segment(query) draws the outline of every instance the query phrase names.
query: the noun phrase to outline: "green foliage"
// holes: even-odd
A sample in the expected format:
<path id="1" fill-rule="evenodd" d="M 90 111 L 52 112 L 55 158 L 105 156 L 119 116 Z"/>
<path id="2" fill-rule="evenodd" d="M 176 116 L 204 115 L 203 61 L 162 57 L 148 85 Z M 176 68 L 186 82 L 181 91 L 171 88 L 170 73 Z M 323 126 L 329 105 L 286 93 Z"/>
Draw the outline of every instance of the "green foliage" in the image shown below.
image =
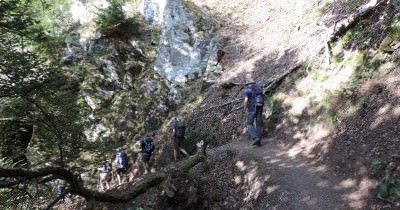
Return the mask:
<path id="1" fill-rule="evenodd" d="M 349 42 L 352 37 L 354 34 L 354 29 L 351 29 L 349 30 L 343 35 L 342 40 L 343 45 L 344 45 Z"/>
<path id="2" fill-rule="evenodd" d="M 56 29 L 55 25 L 42 24 L 44 17 L 40 16 L 52 11 L 55 7 L 45 1 L 17 1 L 9 0 L 0 6 L 1 15 L 6 18 L 0 19 L 0 78 L 1 116 L 14 118 L 18 120 L 23 120 L 33 125 L 35 129 L 34 135 L 30 146 L 39 150 L 37 154 L 42 154 L 44 157 L 34 157 L 33 162 L 49 156 L 51 160 L 58 159 L 58 163 L 62 163 L 77 156 L 78 148 L 82 146 L 82 127 L 80 123 L 79 110 L 77 105 L 79 89 L 78 81 L 74 80 L 58 66 L 57 62 L 50 57 L 44 56 L 43 52 L 39 46 L 47 40 L 43 38 L 51 36 L 47 30 L 50 26 Z M 62 40 L 59 32 L 51 34 L 57 39 Z M 39 4 L 43 7 L 35 9 Z M 38 11 L 45 12 L 38 15 Z"/>
<path id="3" fill-rule="evenodd" d="M 119 23 L 124 22 L 125 18 L 124 12 L 122 7 L 123 5 L 123 1 L 121 0 L 107 0 L 110 4 L 107 8 L 103 9 L 102 8 L 98 9 L 97 15 L 96 24 L 98 28 L 101 33 L 105 33 L 113 27 L 114 27 Z"/>
<path id="4" fill-rule="evenodd" d="M 376 159 L 372 161 L 370 166 L 369 168 L 372 173 L 374 173 L 374 174 L 379 172 L 385 170 L 385 169 L 387 166 L 388 162 L 386 160 L 382 159 Z"/>
<path id="5" fill-rule="evenodd" d="M 160 29 L 154 28 L 150 30 L 151 34 L 151 37 L 154 42 L 158 43 L 160 39 L 160 33 L 161 33 Z"/>
<path id="6" fill-rule="evenodd" d="M 388 183 L 385 178 L 383 182 L 378 186 L 378 196 L 382 197 L 383 198 L 394 197 L 398 199 L 400 198 L 400 179 L 397 179 L 392 181 Z"/>
<path id="7" fill-rule="evenodd" d="M 395 25 L 391 27 L 390 27 L 389 31 L 389 35 L 392 39 L 396 40 L 400 40 L 400 24 L 396 24 L 398 25 Z"/>
<path id="8" fill-rule="evenodd" d="M 337 114 L 336 112 L 332 110 L 328 110 L 327 112 L 326 110 L 325 117 L 325 121 L 329 124 L 334 125 L 337 121 Z"/>

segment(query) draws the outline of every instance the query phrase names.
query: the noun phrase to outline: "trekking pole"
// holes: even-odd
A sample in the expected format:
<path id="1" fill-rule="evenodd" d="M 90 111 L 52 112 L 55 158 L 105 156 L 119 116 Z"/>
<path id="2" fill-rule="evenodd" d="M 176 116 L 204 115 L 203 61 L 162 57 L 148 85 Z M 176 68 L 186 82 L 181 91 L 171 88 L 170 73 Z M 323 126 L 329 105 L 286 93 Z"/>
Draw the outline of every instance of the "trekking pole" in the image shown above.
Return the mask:
<path id="1" fill-rule="evenodd" d="M 100 186 L 100 180 L 101 182 L 100 178 L 100 174 L 98 176 L 97 185 L 97 189 L 99 192 L 101 187 Z"/>

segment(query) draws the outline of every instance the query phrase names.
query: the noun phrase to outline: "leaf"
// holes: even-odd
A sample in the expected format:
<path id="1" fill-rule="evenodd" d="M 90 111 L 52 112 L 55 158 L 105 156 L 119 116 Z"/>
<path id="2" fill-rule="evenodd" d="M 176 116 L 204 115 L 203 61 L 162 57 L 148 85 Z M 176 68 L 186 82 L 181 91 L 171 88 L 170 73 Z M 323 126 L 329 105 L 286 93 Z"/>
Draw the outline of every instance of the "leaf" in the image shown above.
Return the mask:
<path id="1" fill-rule="evenodd" d="M 381 184 L 379 187 L 378 194 L 380 197 L 385 198 L 389 197 L 389 193 L 387 184 Z"/>

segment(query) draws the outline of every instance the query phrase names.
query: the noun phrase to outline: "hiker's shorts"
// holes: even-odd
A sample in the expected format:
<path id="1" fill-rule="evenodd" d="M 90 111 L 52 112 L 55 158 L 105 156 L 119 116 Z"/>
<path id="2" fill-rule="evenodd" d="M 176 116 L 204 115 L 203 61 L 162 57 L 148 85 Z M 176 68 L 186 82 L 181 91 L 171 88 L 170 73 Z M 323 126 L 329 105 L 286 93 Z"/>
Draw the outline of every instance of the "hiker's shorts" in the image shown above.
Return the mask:
<path id="1" fill-rule="evenodd" d="M 173 142 L 174 144 L 174 150 L 179 151 L 179 148 L 181 148 L 181 146 L 184 140 L 184 137 L 175 137 Z"/>
<path id="2" fill-rule="evenodd" d="M 126 168 L 117 168 L 116 170 L 117 174 L 124 173 L 126 170 Z"/>
<path id="3" fill-rule="evenodd" d="M 142 153 L 142 161 L 146 163 L 150 161 L 151 154 L 147 153 Z"/>
<path id="4" fill-rule="evenodd" d="M 100 175 L 100 180 L 105 181 L 109 181 L 111 177 L 109 172 L 101 172 Z"/>

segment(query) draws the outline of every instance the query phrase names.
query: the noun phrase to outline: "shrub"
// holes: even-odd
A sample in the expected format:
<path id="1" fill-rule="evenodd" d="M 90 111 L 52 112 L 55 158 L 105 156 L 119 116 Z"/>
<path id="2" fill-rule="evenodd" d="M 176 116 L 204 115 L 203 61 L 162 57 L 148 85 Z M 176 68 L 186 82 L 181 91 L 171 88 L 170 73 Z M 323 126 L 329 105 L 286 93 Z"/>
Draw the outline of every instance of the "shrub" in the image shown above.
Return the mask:
<path id="1" fill-rule="evenodd" d="M 122 0 L 109 0 L 107 1 L 111 4 L 106 8 L 99 8 L 97 14 L 96 24 L 100 32 L 104 34 L 105 33 L 113 27 L 122 22 L 126 19 L 124 14 L 123 7 L 122 9 L 123 4 Z"/>

